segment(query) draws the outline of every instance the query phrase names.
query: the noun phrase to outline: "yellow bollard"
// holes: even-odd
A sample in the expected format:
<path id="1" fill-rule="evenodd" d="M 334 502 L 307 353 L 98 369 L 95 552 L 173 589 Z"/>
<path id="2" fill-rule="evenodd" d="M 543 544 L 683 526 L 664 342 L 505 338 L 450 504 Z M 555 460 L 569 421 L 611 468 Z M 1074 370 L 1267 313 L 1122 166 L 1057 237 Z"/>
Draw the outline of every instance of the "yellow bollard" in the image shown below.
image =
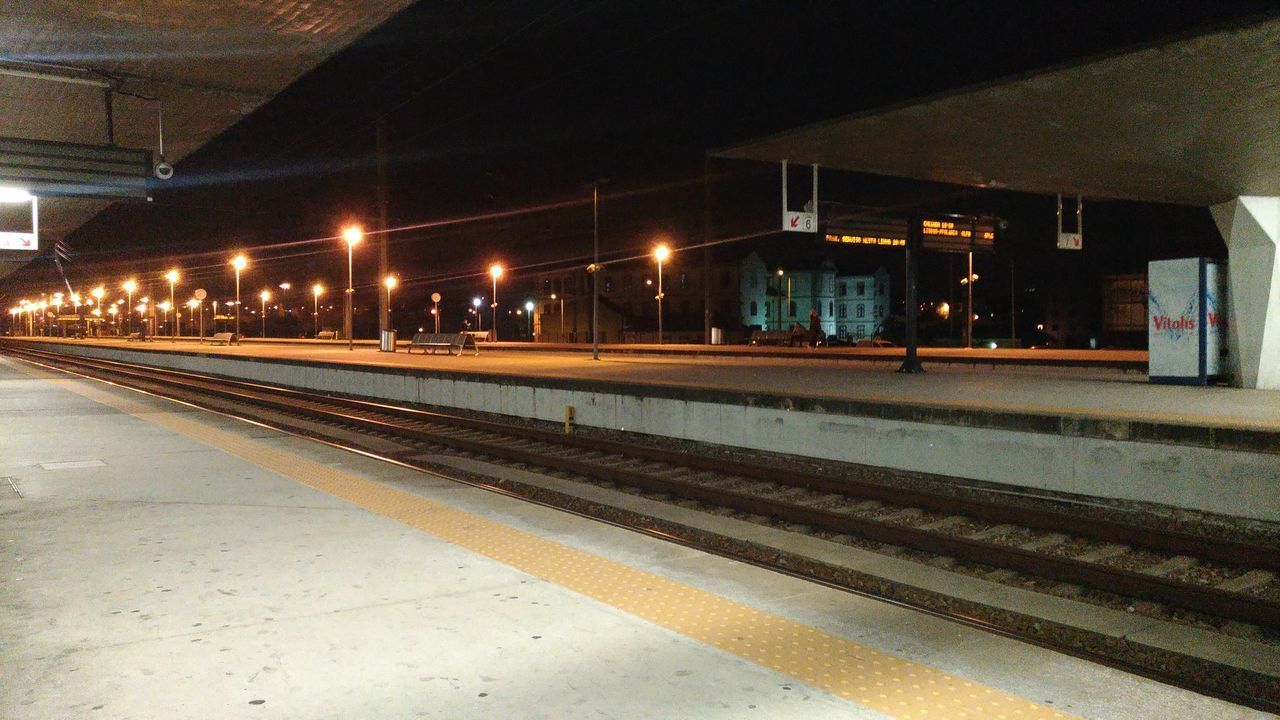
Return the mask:
<path id="1" fill-rule="evenodd" d="M 564 414 L 564 434 L 572 434 L 573 430 L 575 414 L 575 408 L 572 406 L 566 406 Z"/>

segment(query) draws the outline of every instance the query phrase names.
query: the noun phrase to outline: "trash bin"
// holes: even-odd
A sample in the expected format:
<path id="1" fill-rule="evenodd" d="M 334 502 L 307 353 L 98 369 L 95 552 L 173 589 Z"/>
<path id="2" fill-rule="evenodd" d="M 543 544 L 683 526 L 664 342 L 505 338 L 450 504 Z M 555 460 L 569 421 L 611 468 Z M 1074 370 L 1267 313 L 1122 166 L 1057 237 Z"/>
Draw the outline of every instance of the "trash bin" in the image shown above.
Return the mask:
<path id="1" fill-rule="evenodd" d="M 713 327 L 711 329 L 711 345 L 720 345 L 724 344 L 723 335 L 723 328 Z"/>
<path id="2" fill-rule="evenodd" d="M 380 352 L 395 352 L 396 348 L 396 339 L 397 335 L 395 330 L 382 330 L 380 337 Z"/>

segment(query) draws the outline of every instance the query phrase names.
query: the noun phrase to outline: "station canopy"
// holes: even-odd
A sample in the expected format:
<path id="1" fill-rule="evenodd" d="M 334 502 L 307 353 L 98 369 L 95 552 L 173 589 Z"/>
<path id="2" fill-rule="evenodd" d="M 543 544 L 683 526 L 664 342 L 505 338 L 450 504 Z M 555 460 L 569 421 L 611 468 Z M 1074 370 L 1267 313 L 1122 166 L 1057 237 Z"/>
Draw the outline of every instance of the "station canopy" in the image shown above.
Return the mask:
<path id="1" fill-rule="evenodd" d="M 1273 17 L 1043 70 L 790 130 L 713 152 L 718 157 L 777 162 L 782 160 L 879 175 L 1028 192 L 1209 206 L 1243 195 L 1280 195 L 1280 18 Z"/>
<path id="2" fill-rule="evenodd" d="M 166 158 L 171 164 L 194 152 L 316 66 L 410 4 L 411 0 L 250 0 L 239 2 L 211 2 L 207 0 L 167 0 L 161 3 L 124 3 L 95 0 L 29 0 L 9 4 L 0 31 L 0 137 L 103 146 L 109 140 L 103 83 L 112 85 L 115 146 L 157 151 L 157 104 L 163 107 Z M 105 208 L 112 201 L 102 198 L 54 197 L 40 200 L 40 248 L 47 249 Z M 30 252 L 0 251 L 0 277 L 6 276 L 34 258 Z"/>

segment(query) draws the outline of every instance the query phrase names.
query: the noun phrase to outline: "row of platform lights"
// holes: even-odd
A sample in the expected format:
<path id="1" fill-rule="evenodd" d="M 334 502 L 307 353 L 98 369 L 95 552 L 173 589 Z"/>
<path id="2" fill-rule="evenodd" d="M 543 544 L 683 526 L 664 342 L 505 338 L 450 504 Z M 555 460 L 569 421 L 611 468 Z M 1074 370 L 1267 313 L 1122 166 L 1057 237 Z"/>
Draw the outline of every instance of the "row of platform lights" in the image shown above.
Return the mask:
<path id="1" fill-rule="evenodd" d="M 357 226 L 350 226 L 341 231 L 348 250 L 348 286 L 345 291 L 346 297 L 344 321 L 344 333 L 348 339 L 348 348 L 353 349 L 352 325 L 353 303 L 353 249 L 363 238 L 363 230 Z M 29 334 L 33 334 L 33 318 L 36 311 L 44 312 L 52 304 L 59 314 L 64 296 L 61 292 L 53 294 L 54 303 L 22 300 L 9 311 L 15 322 L 19 322 L 19 316 L 25 313 Z M 658 286 L 655 298 L 658 304 L 658 342 L 663 343 L 663 263 L 669 259 L 672 250 L 665 244 L 660 244 L 653 249 L 658 271 Z M 241 273 L 248 265 L 248 259 L 242 252 L 228 261 L 235 273 L 235 334 L 240 337 Z M 182 278 L 178 269 L 172 269 L 163 277 L 169 282 L 170 299 L 155 305 L 167 317 L 171 309 L 176 314 L 171 336 L 176 338 L 179 332 L 177 318 L 178 307 L 174 299 L 176 283 Z M 492 264 L 488 271 L 493 283 L 492 322 L 492 340 L 497 341 L 497 281 L 505 273 L 501 264 Z M 318 300 L 326 288 L 316 282 L 312 287 L 315 330 L 318 335 L 319 311 Z M 98 304 L 91 312 L 97 319 L 102 316 L 101 302 L 106 287 L 100 286 L 91 292 Z M 120 285 L 127 295 L 127 307 L 133 307 L 132 295 L 139 287 L 133 278 Z M 387 292 L 389 309 L 391 302 L 391 293 L 398 284 L 397 278 L 390 274 L 382 282 Z M 265 337 L 266 303 L 271 297 L 270 291 L 265 289 L 258 294 L 262 305 L 263 336 Z M 483 299 L 477 296 L 473 301 L 473 312 L 477 317 L 478 329 L 482 329 L 480 309 Z M 204 297 L 193 297 L 186 302 L 187 308 L 194 310 L 202 305 Z M 530 299 L 524 306 L 532 331 L 532 316 L 535 305 Z M 431 311 L 438 332 L 440 319 L 437 300 Z M 120 301 L 109 305 L 107 310 L 114 323 Z M 145 315 L 150 298 L 143 298 L 141 304 L 135 308 L 141 315 Z M 72 292 L 69 299 L 79 313 L 80 295 Z M 126 331 L 132 331 L 131 314 L 127 312 L 128 323 Z M 9 196 L 2 196 L 0 201 L 10 202 Z M 29 200 L 30 196 L 24 192 L 22 200 Z M 287 289 L 289 284 L 281 284 L 282 289 Z M 590 268 L 594 272 L 598 267 L 594 265 Z"/>

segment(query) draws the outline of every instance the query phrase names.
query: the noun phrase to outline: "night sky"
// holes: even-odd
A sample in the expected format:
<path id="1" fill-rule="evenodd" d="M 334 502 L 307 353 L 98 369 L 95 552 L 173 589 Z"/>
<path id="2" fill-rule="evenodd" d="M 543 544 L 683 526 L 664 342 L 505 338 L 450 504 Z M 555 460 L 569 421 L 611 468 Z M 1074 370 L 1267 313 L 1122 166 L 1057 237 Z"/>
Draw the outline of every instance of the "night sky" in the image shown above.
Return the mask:
<path id="1" fill-rule="evenodd" d="M 528 2 L 420 2 L 339 54 L 180 165 L 175 179 L 157 187 L 154 204 L 114 206 L 71 236 L 73 285 L 158 276 L 173 263 L 186 269 L 188 287 L 206 286 L 214 297 L 231 295 L 230 251 L 242 248 L 255 260 L 245 279 L 246 292 L 290 280 L 297 288 L 318 280 L 333 288 L 345 282 L 345 247 L 331 238 L 347 222 L 374 227 L 374 119 L 386 117 L 391 227 L 423 226 L 390 234 L 391 267 L 406 283 L 401 300 L 412 301 L 436 291 L 463 302 L 485 283 L 478 275 L 493 260 L 514 267 L 510 292 L 523 296 L 519 268 L 583 264 L 591 248 L 590 181 L 607 177 L 601 209 L 602 246 L 610 256 L 642 252 L 661 234 L 677 247 L 702 242 L 705 151 L 795 126 L 1142 43 L 1274 9 L 1275 2 L 656 2 Z M 827 172 L 822 199 L 895 207 L 911 203 L 948 210 L 995 212 L 1011 222 L 998 256 L 979 260 L 998 272 L 1014 259 L 1027 283 L 1067 283 L 1087 302 L 1103 273 L 1142 270 L 1147 259 L 1225 252 L 1205 209 L 1112 202 L 1086 205 L 1086 251 L 1069 257 L 1053 248 L 1053 199 Z M 759 164 L 719 161 L 710 164 L 713 236 L 762 233 L 777 223 L 777 169 Z M 51 262 L 38 261 L 17 277 L 34 288 L 58 284 Z M 357 250 L 357 286 L 376 281 L 376 255 L 368 245 Z M 946 271 L 944 259 L 925 265 L 924 291 Z M 735 258 L 750 249 L 744 244 L 719 251 Z M 536 207 L 548 209 L 493 218 L 495 214 Z M 795 242 L 795 236 L 751 241 L 761 243 Z"/>

